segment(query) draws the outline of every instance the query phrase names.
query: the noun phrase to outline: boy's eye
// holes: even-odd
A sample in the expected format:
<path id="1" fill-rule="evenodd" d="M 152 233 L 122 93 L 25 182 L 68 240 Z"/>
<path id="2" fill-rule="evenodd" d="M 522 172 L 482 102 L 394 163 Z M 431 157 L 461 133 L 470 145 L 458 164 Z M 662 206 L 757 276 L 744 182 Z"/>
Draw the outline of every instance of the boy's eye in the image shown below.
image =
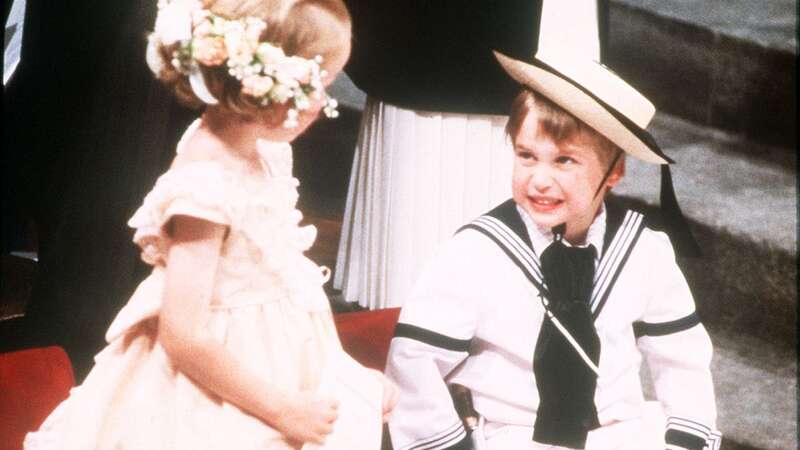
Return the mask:
<path id="1" fill-rule="evenodd" d="M 565 156 L 561 155 L 563 156 L 558 156 L 555 161 L 559 164 L 572 164 L 577 162 L 575 159 L 569 156 Z"/>
<path id="2" fill-rule="evenodd" d="M 523 150 L 517 150 L 516 153 L 517 157 L 524 160 L 531 160 L 535 159 L 535 158 L 532 152 L 527 151 Z"/>

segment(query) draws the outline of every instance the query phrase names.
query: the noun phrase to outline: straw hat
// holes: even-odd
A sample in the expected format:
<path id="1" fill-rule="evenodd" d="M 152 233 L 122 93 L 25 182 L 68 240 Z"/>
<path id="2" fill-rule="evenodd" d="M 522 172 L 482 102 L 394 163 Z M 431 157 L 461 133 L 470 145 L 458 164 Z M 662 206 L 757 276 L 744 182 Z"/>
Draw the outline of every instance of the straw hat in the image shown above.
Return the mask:
<path id="1" fill-rule="evenodd" d="M 549 99 L 600 133 L 629 154 L 647 162 L 667 165 L 673 161 L 664 154 L 650 134 L 645 129 L 655 114 L 655 107 L 650 101 L 605 66 L 587 58 L 580 59 L 567 52 L 538 53 L 530 64 L 494 51 L 495 55 L 502 67 L 514 80 Z"/>

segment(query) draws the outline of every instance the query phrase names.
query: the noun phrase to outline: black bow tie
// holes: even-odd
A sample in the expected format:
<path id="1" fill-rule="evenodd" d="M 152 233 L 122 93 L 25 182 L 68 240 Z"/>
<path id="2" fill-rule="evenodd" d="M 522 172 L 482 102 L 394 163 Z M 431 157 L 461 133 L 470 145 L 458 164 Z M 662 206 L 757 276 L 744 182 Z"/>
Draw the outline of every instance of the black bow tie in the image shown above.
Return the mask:
<path id="1" fill-rule="evenodd" d="M 540 399 L 534 430 L 533 440 L 537 442 L 579 449 L 584 448 L 588 431 L 599 426 L 594 399 L 596 384 L 596 375 L 585 363 L 577 352 L 547 317 L 542 324 L 534 355 L 534 372 Z M 596 365 L 599 361 L 600 343 L 594 326 L 590 304 L 594 278 L 596 249 L 591 245 L 584 248 L 568 247 L 561 242 L 560 235 L 541 255 L 542 272 L 547 291 L 548 308 Z"/>

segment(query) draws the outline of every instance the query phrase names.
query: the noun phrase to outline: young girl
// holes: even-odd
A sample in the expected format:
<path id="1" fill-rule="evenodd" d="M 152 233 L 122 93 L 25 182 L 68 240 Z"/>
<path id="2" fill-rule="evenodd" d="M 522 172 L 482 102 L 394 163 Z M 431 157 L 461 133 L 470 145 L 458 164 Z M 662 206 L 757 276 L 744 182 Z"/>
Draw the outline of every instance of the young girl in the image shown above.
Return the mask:
<path id="1" fill-rule="evenodd" d="M 26 436 L 26 449 L 295 449 L 328 441 L 326 448 L 370 448 L 364 443 L 379 441 L 381 414 L 387 415 L 396 400 L 396 389 L 377 372 L 360 367 L 341 350 L 323 287 L 329 273 L 302 255 L 316 238 L 313 226 L 300 227 L 301 213 L 295 209 L 298 181 L 292 177 L 291 142 L 314 121 L 321 110 L 334 117 L 336 102 L 327 98 L 324 89 L 341 69 L 349 55 L 350 19 L 340 0 L 261 1 L 247 0 L 175 0 L 159 2 L 159 13 L 148 45 L 148 63 L 158 78 L 173 87 L 179 98 L 191 105 L 206 106 L 202 117 L 190 126 L 179 144 L 173 165 L 159 180 L 129 222 L 144 259 L 154 271 L 139 287 L 111 325 L 106 336 L 109 345 L 95 357 L 96 365 L 82 384 L 48 418 L 39 431 Z"/>

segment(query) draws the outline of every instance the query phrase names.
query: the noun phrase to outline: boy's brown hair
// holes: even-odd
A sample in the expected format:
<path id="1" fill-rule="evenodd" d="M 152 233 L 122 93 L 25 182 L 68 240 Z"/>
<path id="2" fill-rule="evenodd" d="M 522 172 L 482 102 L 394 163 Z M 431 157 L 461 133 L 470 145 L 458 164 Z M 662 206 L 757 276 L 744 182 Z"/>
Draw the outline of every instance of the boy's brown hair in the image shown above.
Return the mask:
<path id="1" fill-rule="evenodd" d="M 602 164 L 608 164 L 617 152 L 624 154 L 620 148 L 595 130 L 547 98 L 528 89 L 522 89 L 512 103 L 509 119 L 506 126 L 506 132 L 513 141 L 522 126 L 523 121 L 528 113 L 535 112 L 538 117 L 538 130 L 551 138 L 557 143 L 565 141 L 575 137 L 581 133 L 585 133 L 596 141 L 599 158 Z"/>

